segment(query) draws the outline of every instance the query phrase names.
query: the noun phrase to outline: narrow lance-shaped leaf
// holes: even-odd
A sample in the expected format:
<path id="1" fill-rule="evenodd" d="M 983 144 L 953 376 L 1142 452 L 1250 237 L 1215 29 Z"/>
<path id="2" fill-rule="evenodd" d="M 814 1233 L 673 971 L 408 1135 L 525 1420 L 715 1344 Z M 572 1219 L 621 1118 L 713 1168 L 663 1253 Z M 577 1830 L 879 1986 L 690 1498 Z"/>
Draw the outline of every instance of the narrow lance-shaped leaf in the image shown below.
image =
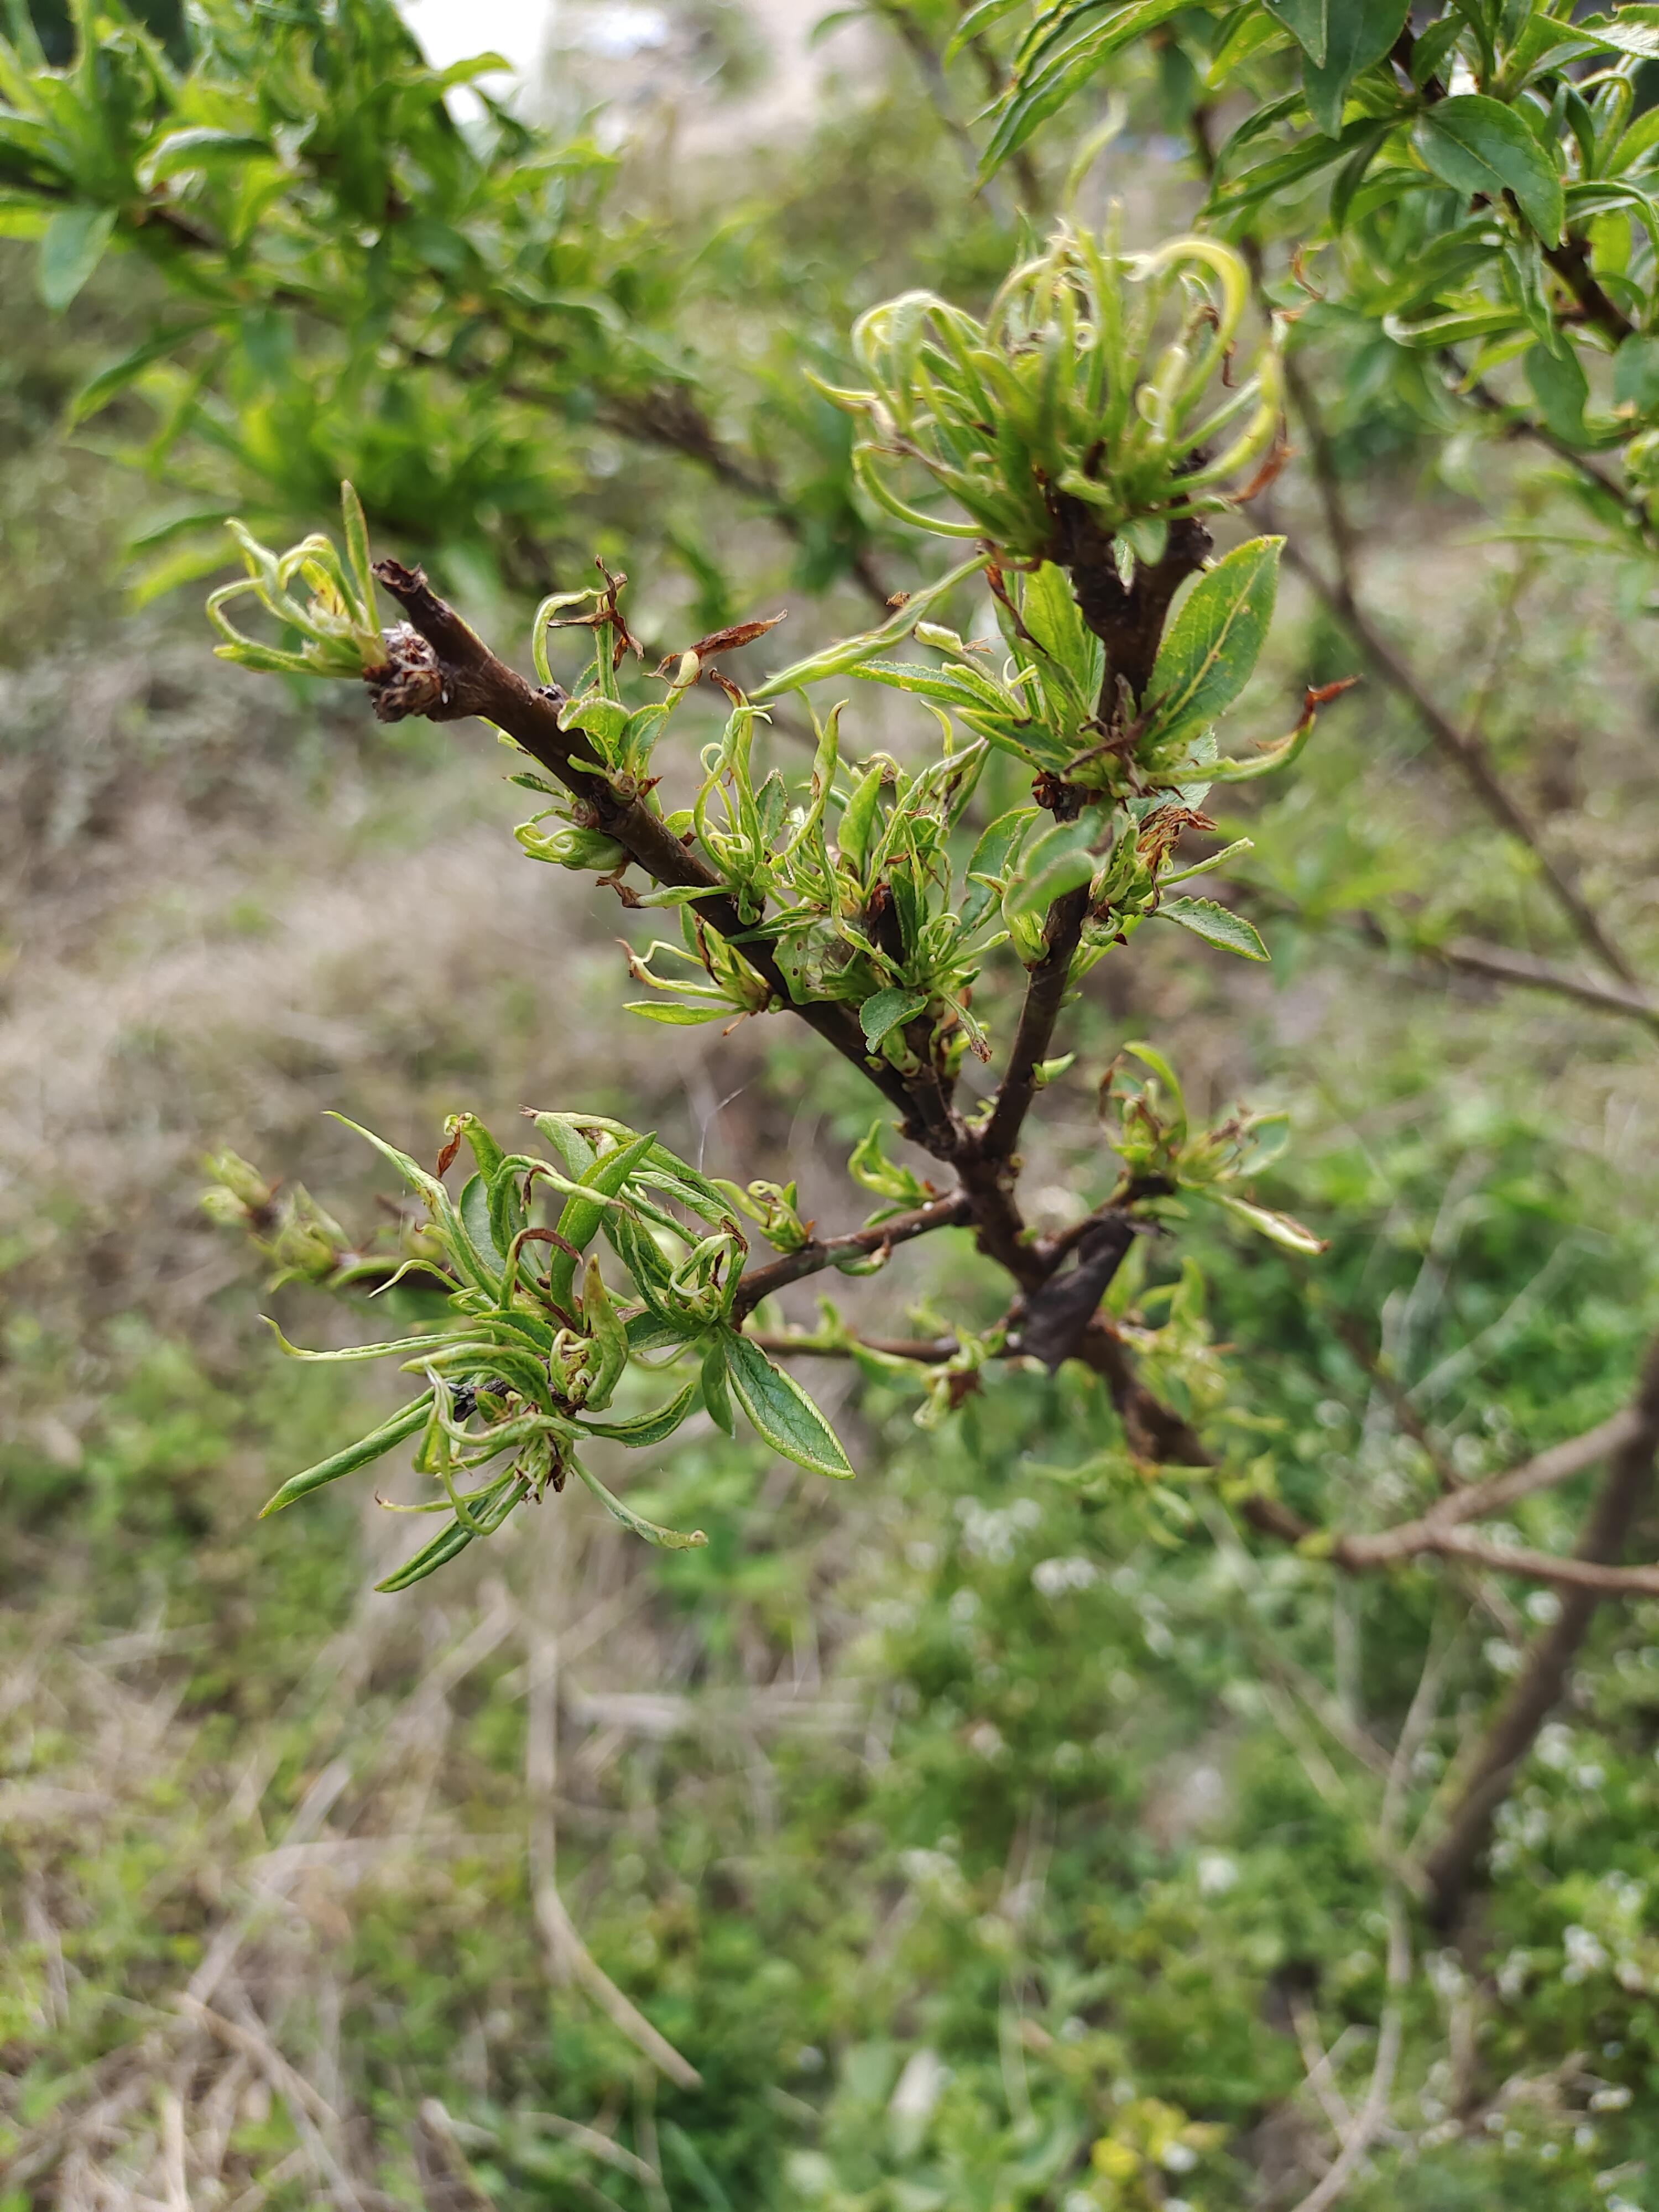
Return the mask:
<path id="1" fill-rule="evenodd" d="M 300 1498 L 374 1462 L 415 1433 L 425 1422 L 431 1402 L 429 1394 L 422 1394 L 380 1427 L 356 1443 L 285 1481 L 261 1510 L 260 1518 L 273 1515 Z"/>
<path id="2" fill-rule="evenodd" d="M 1220 1191 L 1212 1190 L 1203 1193 L 1253 1230 L 1286 1249 L 1310 1256 L 1320 1255 L 1328 1249 L 1327 1243 L 1292 1217 Z"/>
<path id="3" fill-rule="evenodd" d="M 681 1532 L 658 1524 L 634 1510 L 610 1491 L 578 1461 L 572 1459 L 567 1463 L 617 1521 L 635 1534 L 660 1548 L 674 1550 L 704 1547 L 708 1540 L 702 1530 Z"/>
<path id="4" fill-rule="evenodd" d="M 502 1486 L 493 1502 L 471 1509 L 472 1528 L 457 1520 L 391 1574 L 374 1586 L 379 1593 L 392 1593 L 404 1589 L 426 1578 L 460 1553 L 480 1534 L 489 1535 L 497 1530 L 529 1488 L 523 1477 L 509 1474 L 502 1478 Z"/>
<path id="5" fill-rule="evenodd" d="M 116 210 L 82 205 L 65 208 L 52 216 L 40 241 L 36 279 L 41 300 L 52 313 L 63 313 L 78 295 L 96 268 L 106 247 L 117 220 Z"/>
<path id="6" fill-rule="evenodd" d="M 699 1397 L 699 1382 L 695 1379 L 664 1406 L 631 1420 L 603 1425 L 582 1419 L 580 1425 L 595 1437 L 621 1443 L 635 1449 L 662 1443 L 683 1423 Z"/>

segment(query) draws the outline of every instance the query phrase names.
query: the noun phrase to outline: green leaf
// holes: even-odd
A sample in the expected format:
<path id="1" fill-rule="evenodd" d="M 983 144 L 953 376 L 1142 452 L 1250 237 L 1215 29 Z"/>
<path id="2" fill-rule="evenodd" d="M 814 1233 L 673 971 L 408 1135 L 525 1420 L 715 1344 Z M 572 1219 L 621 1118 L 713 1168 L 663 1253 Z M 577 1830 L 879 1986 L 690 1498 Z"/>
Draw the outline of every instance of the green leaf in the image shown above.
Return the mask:
<path id="1" fill-rule="evenodd" d="M 1641 4 L 1621 7 L 1613 15 L 1590 16 L 1570 27 L 1574 33 L 1592 34 L 1599 46 L 1644 59 L 1659 58 L 1659 6 Z"/>
<path id="2" fill-rule="evenodd" d="M 980 165 L 981 182 L 989 178 L 1117 52 L 1151 32 L 1181 9 L 1182 0 L 1135 0 L 1128 7 L 1103 7 L 1097 0 L 1084 0 L 1084 5 L 1061 8 L 1041 18 L 1022 52 L 1015 76 Z"/>
<path id="3" fill-rule="evenodd" d="M 399 1592 L 426 1578 L 465 1550 L 477 1534 L 491 1534 L 500 1527 L 526 1493 L 528 1486 L 522 1477 L 508 1474 L 493 1500 L 471 1509 L 472 1528 L 456 1520 L 398 1569 L 374 1586 L 379 1593 Z"/>
<path id="4" fill-rule="evenodd" d="M 273 158 L 271 145 L 261 139 L 210 126 L 192 126 L 168 132 L 144 158 L 141 169 L 141 180 L 149 186 L 183 170 L 206 167 L 226 161 L 243 164 L 251 157 Z"/>
<path id="5" fill-rule="evenodd" d="M 837 1438 L 805 1392 L 773 1363 L 751 1340 L 736 1332 L 726 1331 L 721 1333 L 732 1386 L 754 1427 L 780 1455 L 812 1471 L 839 1478 L 851 1478 L 854 1472 Z"/>
<path id="6" fill-rule="evenodd" d="M 1099 690 L 1103 649 L 1099 640 L 1086 628 L 1065 569 L 1046 562 L 1027 579 L 1021 605 L 1021 618 L 1042 649 L 1069 676 L 1079 690 L 1091 702 Z"/>
<path id="7" fill-rule="evenodd" d="M 1125 1051 L 1142 1062 L 1164 1088 L 1172 1126 L 1176 1130 L 1178 1141 L 1184 1141 L 1188 1126 L 1188 1116 L 1183 1089 L 1170 1061 L 1158 1049 L 1144 1042 L 1130 1042 L 1124 1047 Z"/>
<path id="8" fill-rule="evenodd" d="M 1327 137 L 1336 138 L 1341 133 L 1344 103 L 1353 79 L 1390 52 L 1407 17 L 1409 0 L 1328 0 L 1328 46 L 1322 64 L 1310 58 L 1302 70 L 1304 87 L 1312 119 Z"/>
<path id="9" fill-rule="evenodd" d="M 717 1426 L 729 1437 L 735 1437 L 735 1419 L 731 1407 L 728 1386 L 728 1369 L 724 1340 L 726 1333 L 717 1334 L 706 1346 L 701 1368 L 700 1386 L 704 1407 Z"/>
<path id="10" fill-rule="evenodd" d="M 1625 338 L 1614 356 L 1613 374 L 1613 396 L 1615 406 L 1632 406 L 1638 416 L 1645 416 L 1659 407 L 1659 338 L 1638 333 Z"/>
<path id="11" fill-rule="evenodd" d="M 260 1317 L 271 1330 L 284 1354 L 298 1360 L 326 1364 L 353 1364 L 396 1355 L 407 1358 L 427 1350 L 434 1350 L 453 1341 L 451 1333 L 432 1333 L 414 1335 L 398 1340 L 321 1351 L 301 1348 L 289 1342 L 276 1321 L 268 1316 Z"/>
<path id="12" fill-rule="evenodd" d="M 910 596 L 886 623 L 873 632 L 840 641 L 792 665 L 750 690 L 748 696 L 755 705 L 791 691 L 853 670 L 909 636 L 920 621 L 960 585 L 985 568 L 991 556 L 981 551 Z"/>
<path id="13" fill-rule="evenodd" d="M 41 299 L 52 312 L 61 313 L 71 303 L 98 266 L 117 222 L 117 210 L 81 205 L 62 209 L 49 222 L 40 241 L 37 267 L 37 284 Z"/>
<path id="14" fill-rule="evenodd" d="M 1211 945 L 1255 962 L 1266 962 L 1271 957 L 1255 927 L 1249 921 L 1214 901 L 1179 896 L 1164 900 L 1156 910 L 1158 916 L 1177 923 Z"/>
<path id="15" fill-rule="evenodd" d="M 1583 412 L 1589 396 L 1587 375 L 1575 349 L 1563 338 L 1559 349 L 1539 343 L 1529 349 L 1524 362 L 1526 378 L 1548 430 L 1567 443 L 1582 445 L 1587 436 Z"/>
<path id="16" fill-rule="evenodd" d="M 1212 1188 L 1203 1193 L 1249 1227 L 1284 1248 L 1311 1256 L 1322 1254 L 1328 1249 L 1327 1243 L 1290 1216 Z"/>
<path id="17" fill-rule="evenodd" d="M 730 1018 L 739 1011 L 726 1001 L 710 1001 L 700 1004 L 654 1000 L 641 1002 L 624 1002 L 624 1010 L 636 1012 L 644 1018 L 665 1025 L 696 1025 L 714 1019 Z"/>
<path id="18" fill-rule="evenodd" d="M 459 1206 L 461 1222 L 471 1248 L 472 1257 L 483 1271 L 498 1278 L 505 1260 L 495 1243 L 490 1217 L 489 1190 L 483 1177 L 476 1175 L 469 1178 L 463 1189 Z"/>
<path id="19" fill-rule="evenodd" d="M 1164 637 L 1147 690 L 1151 721 L 1146 739 L 1165 746 L 1197 734 L 1237 699 L 1254 670 L 1273 615 L 1281 537 L 1264 537 L 1248 541 L 1199 578 Z"/>
<path id="20" fill-rule="evenodd" d="M 1097 864 L 1092 847 L 1101 840 L 1104 830 L 1100 809 L 1088 809 L 1073 822 L 1053 824 L 1026 848 L 1004 898 L 1004 915 L 1015 921 L 1026 915 L 1045 914 L 1055 898 L 1091 881 Z"/>
<path id="21" fill-rule="evenodd" d="M 863 1002 L 859 1011 L 866 1041 L 872 1052 L 878 1048 L 883 1039 L 892 1030 L 927 1008 L 927 996 L 896 986 L 884 989 Z"/>
<path id="22" fill-rule="evenodd" d="M 687 1383 L 676 1397 L 653 1411 L 628 1421 L 613 1424 L 599 1424 L 582 1419 L 580 1425 L 595 1437 L 622 1443 L 635 1449 L 653 1445 L 665 1440 L 680 1425 L 694 1407 L 699 1394 L 699 1383 L 695 1380 Z"/>
<path id="23" fill-rule="evenodd" d="M 75 427 L 99 411 L 153 363 L 173 352 L 184 341 L 212 325 L 206 318 L 161 328 L 85 382 L 71 398 L 68 410 L 69 427 Z M 220 524 L 225 517 L 221 507 L 171 523 L 167 529 L 174 531 L 198 520 Z M 155 542 L 153 538 L 129 541 L 135 550 L 143 543 Z"/>
<path id="24" fill-rule="evenodd" d="M 1026 4 L 1026 0 L 978 0 L 960 20 L 941 57 L 947 63 L 952 60 L 973 40 L 995 24 Z"/>
<path id="25" fill-rule="evenodd" d="M 1563 186 L 1559 174 L 1532 130 L 1513 110 L 1486 96 L 1473 94 L 1455 95 L 1434 104 L 1417 120 L 1413 141 L 1425 163 L 1440 180 L 1463 192 L 1497 198 L 1505 190 L 1512 192 L 1528 222 L 1547 245 L 1559 242 L 1564 219 Z"/>
<path id="26" fill-rule="evenodd" d="M 612 1493 L 578 1461 L 573 1458 L 567 1463 L 617 1521 L 635 1535 L 660 1548 L 678 1550 L 706 1547 L 708 1540 L 703 1531 L 697 1530 L 684 1533 L 657 1524 L 631 1509 Z"/>
<path id="27" fill-rule="evenodd" d="M 285 1481 L 261 1509 L 259 1518 L 269 1516 L 319 1488 L 375 1461 L 422 1427 L 431 1407 L 431 1393 L 427 1391 L 363 1438 Z"/>
<path id="28" fill-rule="evenodd" d="M 1293 34 L 1310 63 L 1316 67 L 1322 67 L 1327 60 L 1329 38 L 1329 0 L 1264 0 L 1269 13 Z"/>

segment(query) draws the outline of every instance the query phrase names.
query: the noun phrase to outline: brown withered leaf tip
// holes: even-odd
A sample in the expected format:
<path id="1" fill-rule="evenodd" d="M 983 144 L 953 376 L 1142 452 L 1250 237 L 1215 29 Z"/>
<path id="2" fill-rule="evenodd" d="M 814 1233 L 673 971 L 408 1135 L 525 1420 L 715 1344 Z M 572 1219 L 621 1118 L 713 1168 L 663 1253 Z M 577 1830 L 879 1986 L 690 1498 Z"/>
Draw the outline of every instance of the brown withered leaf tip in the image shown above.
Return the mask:
<path id="1" fill-rule="evenodd" d="M 777 626 L 786 618 L 787 610 L 775 617 L 743 623 L 718 630 L 700 639 L 688 649 L 700 659 L 705 661 L 720 653 L 745 646 Z"/>

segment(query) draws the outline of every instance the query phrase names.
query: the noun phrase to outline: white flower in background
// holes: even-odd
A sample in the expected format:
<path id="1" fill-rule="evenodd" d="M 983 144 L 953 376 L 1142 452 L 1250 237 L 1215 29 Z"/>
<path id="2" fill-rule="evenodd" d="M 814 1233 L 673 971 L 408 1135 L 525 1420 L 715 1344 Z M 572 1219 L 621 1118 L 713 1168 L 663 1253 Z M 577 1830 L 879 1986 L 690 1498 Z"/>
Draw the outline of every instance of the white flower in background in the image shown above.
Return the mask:
<path id="1" fill-rule="evenodd" d="M 966 1551 L 994 1565 L 1006 1565 L 1012 1559 L 1021 1539 L 1042 1522 L 1042 1509 L 1033 1498 L 1018 1498 L 1005 1508 L 988 1508 L 973 1498 L 958 1498 L 954 1510 L 963 1525 L 963 1545 Z"/>
<path id="2" fill-rule="evenodd" d="M 1531 1956 L 1526 1950 L 1518 1948 L 1511 1950 L 1498 1970 L 1496 1979 L 1499 1994 L 1511 2002 L 1522 1994 L 1533 1970 Z"/>
<path id="3" fill-rule="evenodd" d="M 1559 1620 L 1562 1609 L 1560 1597 L 1553 1590 L 1541 1589 L 1531 1594 L 1525 1601 L 1525 1610 L 1530 1619 L 1541 1625 L 1552 1626 Z"/>
<path id="4" fill-rule="evenodd" d="M 1572 1731 L 1560 1723 L 1552 1721 L 1540 1729 L 1534 1746 L 1534 1754 L 1541 1763 L 1553 1771 L 1564 1771 L 1571 1763 L 1573 1753 Z"/>
<path id="5" fill-rule="evenodd" d="M 924 2047 L 914 2052 L 905 2064 L 890 2101 L 890 2111 L 895 2118 L 915 2126 L 927 2123 L 951 2076 L 951 2070 L 933 2050 Z"/>
<path id="6" fill-rule="evenodd" d="M 1207 1899 L 1216 1899 L 1225 1895 L 1237 1885 L 1240 1870 L 1236 1861 L 1225 1853 L 1216 1851 L 1200 1852 L 1196 1862 L 1197 1881 L 1200 1896 Z"/>
<path id="7" fill-rule="evenodd" d="M 1580 1983 L 1590 1974 L 1602 1971 L 1607 1965 L 1607 1954 L 1599 1940 L 1586 1928 L 1575 1924 L 1565 1929 L 1563 1941 L 1566 1961 L 1561 1978 L 1571 1985 Z"/>
<path id="8" fill-rule="evenodd" d="M 1073 1557 L 1045 1559 L 1032 1570 L 1031 1583 L 1038 1593 L 1046 1597 L 1054 1598 L 1069 1591 L 1090 1589 L 1099 1578 L 1098 1571 L 1092 1562 L 1084 1557 Z"/>
<path id="9" fill-rule="evenodd" d="M 969 1729 L 966 1739 L 969 1747 L 980 1756 L 988 1760 L 997 1758 L 1005 1748 L 1004 1739 L 995 1724 L 988 1719 L 981 1719 Z"/>

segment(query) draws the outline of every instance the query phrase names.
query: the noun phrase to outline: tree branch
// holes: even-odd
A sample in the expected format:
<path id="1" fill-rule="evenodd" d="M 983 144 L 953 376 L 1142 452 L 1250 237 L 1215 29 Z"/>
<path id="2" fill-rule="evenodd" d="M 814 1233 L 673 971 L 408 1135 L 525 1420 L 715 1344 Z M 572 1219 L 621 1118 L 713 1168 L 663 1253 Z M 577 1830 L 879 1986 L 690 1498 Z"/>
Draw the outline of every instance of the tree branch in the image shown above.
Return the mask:
<path id="1" fill-rule="evenodd" d="M 1012 1162 L 1023 1124 L 1037 1090 L 1036 1069 L 1048 1055 L 1089 907 L 1089 887 L 1085 884 L 1055 899 L 1045 922 L 1043 956 L 1031 970 L 1008 1064 L 991 1117 L 979 1142 L 982 1156 L 999 1162 Z"/>
<path id="2" fill-rule="evenodd" d="M 1542 258 L 1561 280 L 1579 305 L 1584 322 L 1598 329 L 1616 345 L 1632 334 L 1635 326 L 1601 288 L 1590 269 L 1587 243 L 1569 234 L 1559 245 L 1542 247 Z"/>
<path id="3" fill-rule="evenodd" d="M 429 587 L 422 573 L 387 559 L 376 563 L 374 574 L 435 654 L 435 668 L 423 672 L 437 683 L 436 700 L 405 699 L 395 672 L 389 682 L 381 672 L 368 679 L 380 718 L 396 720 L 414 711 L 441 722 L 479 715 L 504 732 L 576 795 L 591 812 L 592 823 L 621 843 L 631 859 L 659 884 L 708 890 L 694 908 L 703 921 L 739 948 L 743 957 L 769 986 L 778 1003 L 808 1023 L 911 1120 L 912 1100 L 902 1078 L 887 1062 L 872 1060 L 855 1014 L 839 1002 L 795 1002 L 769 949 L 758 940 L 711 869 L 681 842 L 640 799 L 623 796 L 605 777 L 574 765 L 582 742 L 558 727 L 563 694 L 538 690 L 495 655 Z"/>
<path id="4" fill-rule="evenodd" d="M 1391 1884 L 1386 1899 L 1389 1931 L 1386 1970 L 1387 1998 L 1379 2026 L 1377 2049 L 1365 2102 L 1345 2140 L 1340 2154 L 1316 2185 L 1295 2208 L 1295 2212 L 1325 2212 L 1343 2193 L 1387 2120 L 1388 2106 L 1403 2039 L 1403 1997 L 1411 1972 L 1411 1945 L 1403 1902 Z"/>
<path id="5" fill-rule="evenodd" d="M 599 408 L 596 419 L 638 443 L 654 445 L 696 462 L 719 483 L 760 507 L 786 534 L 799 542 L 805 533 L 801 516 L 787 497 L 769 470 L 726 443 L 685 386 L 659 388 L 642 398 L 614 397 Z M 869 599 L 885 614 L 889 611 L 891 590 L 877 568 L 868 546 L 862 546 L 852 556 L 848 570 Z"/>
<path id="6" fill-rule="evenodd" d="M 851 1359 L 861 1350 L 884 1357 L 926 1364 L 943 1364 L 954 1357 L 961 1346 L 954 1338 L 922 1340 L 863 1337 L 826 1343 L 807 1334 L 750 1332 L 750 1340 L 772 1357 L 805 1357 Z"/>
<path id="7" fill-rule="evenodd" d="M 1628 1407 L 1589 1432 L 1566 1441 L 1488 1480 L 1460 1487 L 1442 1498 L 1425 1516 L 1378 1532 L 1349 1535 L 1339 1539 L 1337 1550 L 1342 1564 L 1354 1572 L 1391 1567 L 1425 1552 L 1459 1550 L 1467 1557 L 1466 1540 L 1456 1534 L 1468 1523 L 1500 1512 L 1523 1498 L 1569 1480 L 1641 1434 L 1643 1418 L 1638 1407 Z M 1492 1548 L 1512 1562 L 1523 1554 L 1497 1545 Z M 1512 1565 L 1509 1571 L 1528 1571 Z"/>
<path id="8" fill-rule="evenodd" d="M 1316 404 L 1292 356 L 1286 362 L 1287 385 L 1308 433 L 1317 487 L 1337 571 L 1333 581 L 1290 539 L 1283 557 L 1305 578 L 1326 605 L 1340 618 L 1377 676 L 1409 705 L 1438 748 L 1455 763 L 1490 816 L 1531 853 L 1546 886 L 1581 940 L 1614 974 L 1640 994 L 1636 971 L 1573 883 L 1550 855 L 1540 832 L 1504 785 L 1476 733 L 1459 728 L 1428 694 L 1414 672 L 1381 635 L 1358 603 L 1354 574 L 1354 544 L 1330 446 Z"/>
<path id="9" fill-rule="evenodd" d="M 1536 989 L 1566 997 L 1600 1010 L 1629 1016 L 1650 1028 L 1659 1029 L 1659 1008 L 1638 991 L 1618 989 L 1591 978 L 1576 976 L 1527 954 L 1467 939 L 1457 939 L 1437 949 L 1434 955 L 1449 966 L 1506 984 Z"/>
<path id="10" fill-rule="evenodd" d="M 1558 1702 L 1604 1590 L 1582 1582 L 1565 1590 L 1559 1618 L 1535 1641 L 1527 1666 L 1497 1716 L 1437 1842 L 1423 1863 L 1437 1920 L 1444 1927 L 1456 1921 L 1475 1863 L 1488 1839 L 1492 1817 L 1548 1714 Z M 1615 1565 L 1638 1514 L 1651 1494 L 1656 1443 L 1659 1442 L 1659 1344 L 1650 1352 L 1632 1412 L 1633 1421 L 1613 1457 L 1575 1549 L 1575 1560 L 1591 1567 Z"/>
<path id="11" fill-rule="evenodd" d="M 959 1190 L 872 1226 L 829 1239 L 816 1240 L 757 1269 L 746 1271 L 738 1284 L 733 1307 L 733 1319 L 739 1322 L 767 1297 L 793 1283 L 835 1266 L 839 1260 L 878 1255 L 941 1227 L 963 1225 L 971 1219 L 971 1206 L 966 1193 Z"/>

